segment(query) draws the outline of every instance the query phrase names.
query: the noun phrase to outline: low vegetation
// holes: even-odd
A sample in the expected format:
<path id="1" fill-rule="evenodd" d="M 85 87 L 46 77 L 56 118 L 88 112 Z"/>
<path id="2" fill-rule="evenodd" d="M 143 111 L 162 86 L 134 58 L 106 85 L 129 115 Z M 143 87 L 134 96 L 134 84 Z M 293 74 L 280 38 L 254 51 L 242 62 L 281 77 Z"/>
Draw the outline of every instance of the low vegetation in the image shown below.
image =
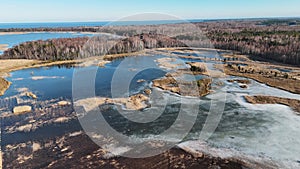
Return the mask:
<path id="1" fill-rule="evenodd" d="M 209 78 L 202 79 L 195 82 L 190 82 L 175 80 L 175 78 L 171 77 L 165 77 L 163 78 L 154 80 L 153 82 L 153 86 L 156 87 L 160 88 L 164 90 L 169 91 L 173 93 L 176 93 L 183 96 L 192 96 L 199 97 L 207 95 L 211 92 L 210 91 L 212 80 Z M 197 92 L 198 90 L 198 94 Z"/>
<path id="2" fill-rule="evenodd" d="M 244 77 L 250 78 L 262 83 L 266 84 L 272 87 L 274 87 L 288 91 L 294 93 L 300 94 L 300 86 L 298 85 L 300 82 L 299 78 L 291 75 L 290 73 L 284 72 L 276 71 L 272 69 L 264 68 L 261 65 L 257 64 L 250 65 L 244 66 L 240 66 L 233 64 L 227 64 L 224 69 L 225 73 L 225 74 L 230 75 Z"/>
<path id="3" fill-rule="evenodd" d="M 244 96 L 245 100 L 250 103 L 255 104 L 281 104 L 289 106 L 300 114 L 300 100 L 285 98 L 270 96 Z"/>

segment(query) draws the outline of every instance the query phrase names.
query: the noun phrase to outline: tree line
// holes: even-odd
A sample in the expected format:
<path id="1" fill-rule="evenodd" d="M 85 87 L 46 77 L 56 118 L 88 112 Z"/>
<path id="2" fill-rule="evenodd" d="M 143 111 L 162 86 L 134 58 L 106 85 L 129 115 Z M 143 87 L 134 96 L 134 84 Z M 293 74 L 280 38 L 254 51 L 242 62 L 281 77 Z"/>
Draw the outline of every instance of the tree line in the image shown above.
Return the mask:
<path id="1" fill-rule="evenodd" d="M 17 29 L 2 29 L 1 31 L 67 31 L 90 32 L 97 32 L 113 34 L 122 37 L 116 40 L 123 39 L 117 46 L 114 38 L 90 40 L 97 44 L 99 48 L 89 49 L 90 50 L 82 49 L 87 40 L 86 38 L 53 40 L 33 42 L 28 42 L 17 46 L 5 52 L 2 58 L 12 58 L 19 57 L 40 58 L 49 59 L 48 57 L 55 59 L 62 60 L 75 58 L 84 55 L 84 52 L 88 53 L 101 54 L 125 53 L 132 51 L 138 51 L 147 48 L 185 46 L 194 47 L 215 48 L 227 50 L 233 50 L 251 56 L 252 58 L 296 65 L 300 65 L 300 23 L 299 19 L 280 19 L 276 20 L 260 19 L 255 20 L 221 20 L 207 22 L 191 23 L 166 24 L 160 25 L 141 25 L 109 26 L 87 27 L 61 28 L 39 28 Z M 146 37 L 143 41 L 140 37 L 141 33 L 147 35 L 151 38 Z M 149 35 L 157 35 L 154 38 Z M 38 56 L 46 54 L 50 56 Z"/>
<path id="2" fill-rule="evenodd" d="M 146 49 L 158 48 L 177 47 L 187 47 L 187 45 L 173 38 L 167 36 L 156 34 L 139 34 L 131 37 L 124 37 L 104 35 L 98 36 L 91 38 L 86 37 L 70 38 L 64 38 L 45 40 L 32 41 L 23 43 L 13 47 L 5 51 L 1 58 L 6 59 L 28 59 L 49 60 L 53 61 L 66 60 L 71 60 L 85 58 L 93 56 L 100 56 L 108 54 L 113 54 L 128 53 L 140 51 Z"/>

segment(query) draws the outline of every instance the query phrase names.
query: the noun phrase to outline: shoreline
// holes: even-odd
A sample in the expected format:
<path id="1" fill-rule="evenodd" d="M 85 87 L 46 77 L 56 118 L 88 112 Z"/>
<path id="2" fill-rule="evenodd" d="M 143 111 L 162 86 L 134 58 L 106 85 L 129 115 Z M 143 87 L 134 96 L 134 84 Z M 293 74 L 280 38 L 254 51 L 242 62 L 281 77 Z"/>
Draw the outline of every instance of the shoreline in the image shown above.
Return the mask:
<path id="1" fill-rule="evenodd" d="M 300 100 L 287 98 L 277 97 L 273 96 L 255 95 L 257 96 L 244 96 L 244 98 L 248 103 L 255 104 L 279 104 L 287 106 L 291 108 L 295 111 L 297 115 L 300 115 L 300 109 L 299 104 L 300 106 Z"/>
<path id="2" fill-rule="evenodd" d="M 250 74 L 236 72 L 231 70 L 227 67 L 224 68 L 225 75 L 229 75 L 238 77 L 242 77 L 251 79 L 263 84 L 268 85 L 266 86 L 272 87 L 286 91 L 296 94 L 300 94 L 300 89 L 297 88 L 297 86 L 295 87 L 289 85 L 293 85 L 291 84 L 297 85 L 297 81 L 296 83 L 295 80 L 289 79 L 276 79 L 268 78 L 263 76 Z M 284 82 L 285 81 L 287 82 Z"/>
<path id="3" fill-rule="evenodd" d="M 85 34 L 105 34 L 101 32 L 91 32 L 77 31 L 79 32 L 73 31 L 28 31 L 30 32 L 25 31 L 23 32 L 0 32 L 0 36 L 5 35 L 22 35 L 26 34 L 41 33 L 65 33 L 78 34 L 76 33 Z"/>
<path id="4" fill-rule="evenodd" d="M 7 44 L 0 44 L 0 51 L 4 51 L 7 50 L 9 45 Z"/>
<path id="5" fill-rule="evenodd" d="M 47 66 L 51 66 L 67 64 L 78 64 L 90 61 L 95 63 L 90 63 L 93 65 L 99 65 L 97 66 L 102 67 L 107 63 L 113 60 L 121 58 L 135 56 L 144 55 L 148 55 L 156 52 L 160 50 L 169 50 L 169 51 L 181 49 L 187 49 L 183 47 L 178 48 L 167 48 L 147 49 L 142 51 L 129 53 L 116 54 L 101 56 L 96 56 L 88 58 L 75 60 L 57 61 L 42 61 L 38 60 L 16 59 L 10 59 L 0 60 L 0 78 L 5 78 L 10 72 L 25 69 L 31 68 L 35 68 Z M 291 87 L 288 85 L 295 83 L 296 80 L 290 79 L 281 79 L 276 82 L 276 79 L 268 78 L 263 76 L 257 77 L 260 75 L 256 74 L 242 73 L 231 70 L 226 63 L 222 66 L 226 75 L 233 75 L 233 76 L 249 78 L 272 87 L 280 89 L 291 92 L 291 93 L 300 94 L 300 89 L 294 89 L 298 86 Z M 270 67 L 278 66 L 283 67 L 283 65 L 271 64 L 271 63 L 267 65 Z M 293 68 L 296 70 L 300 70 L 300 68 L 290 66 L 287 68 Z M 252 64 L 261 66 L 261 62 L 256 63 L 250 62 Z M 278 83 L 283 81 L 289 81 L 289 83 Z M 202 48 L 193 48 L 198 50 L 202 50 Z M 237 55 L 239 56 L 246 57 L 243 55 Z M 96 62 L 101 60 L 103 61 L 96 63 Z M 84 64 L 81 66 L 89 66 Z M 234 57 L 236 55 L 229 55 Z M 210 50 L 209 48 L 204 50 Z M 15 63 L 19 63 L 16 66 Z M 13 65 L 15 66 L 8 66 Z M 2 66 L 1 64 L 2 61 Z M 1 97 L 1 92 L 0 95 Z"/>
<path id="6" fill-rule="evenodd" d="M 33 68 L 61 65 L 68 64 L 78 64 L 78 66 L 84 66 L 95 65 L 101 67 L 113 60 L 116 59 L 133 56 L 138 56 L 143 54 L 147 54 L 147 50 L 144 51 L 128 53 L 99 56 L 95 56 L 87 58 L 75 60 L 55 61 L 45 61 L 37 60 L 17 59 L 7 59 L 1 60 L 0 58 L 0 79 L 2 79 L 6 81 L 5 77 L 9 76 L 9 73 L 15 71 Z M 2 96 L 9 87 L 8 84 L 3 83 L 5 81 L 0 81 L 0 96 Z M 92 62 L 86 65 L 80 63 L 90 62 L 88 61 Z M 2 87 L 1 85 L 2 83 L 4 85 Z"/>
<path id="7" fill-rule="evenodd" d="M 0 77 L 0 96 L 4 95 L 5 91 L 10 87 L 11 83 L 12 82 L 10 82 L 5 79 Z"/>

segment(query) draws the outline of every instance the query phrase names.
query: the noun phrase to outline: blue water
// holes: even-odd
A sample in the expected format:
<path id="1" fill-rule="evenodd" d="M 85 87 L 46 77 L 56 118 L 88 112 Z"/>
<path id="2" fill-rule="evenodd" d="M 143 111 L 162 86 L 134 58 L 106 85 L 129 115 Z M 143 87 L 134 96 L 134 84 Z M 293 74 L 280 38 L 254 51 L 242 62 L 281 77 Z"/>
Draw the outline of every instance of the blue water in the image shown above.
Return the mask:
<path id="1" fill-rule="evenodd" d="M 73 66 L 53 66 L 51 67 L 46 67 L 25 69 L 17 71 L 11 73 L 11 76 L 6 79 L 13 83 L 10 87 L 0 99 L 2 98 L 19 95 L 25 92 L 19 89 L 26 88 L 38 96 L 38 100 L 47 100 L 61 98 L 72 99 L 72 79 L 75 69 L 80 69 Z M 125 59 L 118 59 L 108 64 L 107 64 L 105 68 L 91 67 L 93 66 L 88 67 L 80 68 L 81 71 L 88 71 L 91 69 L 98 68 L 97 75 L 95 78 L 95 91 L 97 96 L 104 97 L 111 97 L 111 82 L 114 75 L 116 69 L 120 69 L 119 64 Z M 152 80 L 165 76 L 165 72 L 161 70 L 157 67 L 157 69 L 148 69 L 137 73 L 135 77 L 131 81 L 130 86 L 130 90 L 131 94 L 138 93 L 142 91 L 144 87 L 150 84 Z M 147 56 L 140 56 L 138 59 L 134 57 L 126 58 L 127 62 L 135 63 L 141 66 L 146 65 L 152 62 L 154 63 L 154 60 L 161 56 L 155 56 L 151 57 Z M 126 65 L 122 65 L 122 71 L 127 72 L 131 71 L 134 65 L 130 64 Z M 145 82 L 141 83 L 136 82 L 141 79 L 145 79 Z M 119 81 L 122 83 L 122 80 L 126 80 L 128 79 L 123 79 Z M 122 93 L 123 95 L 128 94 L 126 93 Z"/>
<path id="2" fill-rule="evenodd" d="M 88 26 L 102 26 L 107 24 L 110 22 L 54 22 L 56 23 L 52 22 L 54 23 L 0 23 L 0 29 L 18 28 L 39 28 L 41 27 L 46 28 L 50 28 L 67 27 L 71 27 Z"/>
<path id="3" fill-rule="evenodd" d="M 18 44 L 29 41 L 42 40 L 44 40 L 56 38 L 72 38 L 76 37 L 89 36 L 89 37 L 93 36 L 93 34 L 83 33 L 63 33 L 47 32 L 41 33 L 34 33 L 18 34 L 14 34 L 0 35 L 0 44 L 6 44 L 9 46 L 7 47 L 12 47 Z"/>

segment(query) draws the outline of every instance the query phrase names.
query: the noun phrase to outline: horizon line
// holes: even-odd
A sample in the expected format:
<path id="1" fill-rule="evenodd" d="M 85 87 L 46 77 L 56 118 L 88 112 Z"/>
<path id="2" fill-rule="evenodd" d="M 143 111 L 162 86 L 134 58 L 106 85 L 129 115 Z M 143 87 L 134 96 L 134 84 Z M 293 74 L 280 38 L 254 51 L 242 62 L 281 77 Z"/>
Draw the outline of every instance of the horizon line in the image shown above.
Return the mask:
<path id="1" fill-rule="evenodd" d="M 234 18 L 236 17 L 228 18 L 208 18 L 204 19 L 196 18 L 182 19 L 182 20 L 178 19 L 179 20 L 171 19 L 152 20 L 98 20 L 80 21 L 41 21 L 15 22 L 0 22 L 0 24 L 20 24 L 25 23 L 23 24 L 42 23 L 88 23 L 95 22 L 93 23 L 102 22 L 146 22 L 157 21 L 155 22 L 164 21 L 184 21 L 184 20 L 189 21 L 197 20 L 202 21 L 208 21 L 227 20 L 240 20 L 263 19 L 300 19 L 300 16 L 272 16 L 268 17 L 268 16 L 266 17 L 240 17 Z"/>

